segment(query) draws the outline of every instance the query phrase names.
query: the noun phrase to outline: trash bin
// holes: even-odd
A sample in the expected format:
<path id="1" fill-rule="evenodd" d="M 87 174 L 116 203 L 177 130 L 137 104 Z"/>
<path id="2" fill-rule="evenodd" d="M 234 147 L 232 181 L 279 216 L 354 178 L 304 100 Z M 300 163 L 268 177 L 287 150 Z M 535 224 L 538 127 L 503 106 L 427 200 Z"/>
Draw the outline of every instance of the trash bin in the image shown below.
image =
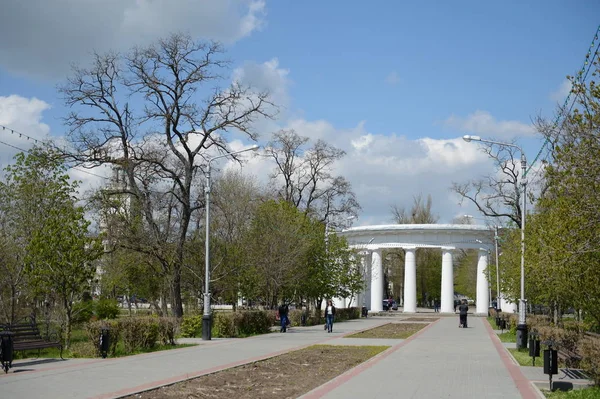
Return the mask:
<path id="1" fill-rule="evenodd" d="M 529 354 L 533 359 L 533 366 L 535 366 L 535 359 L 536 357 L 540 357 L 540 343 L 538 331 L 533 330 L 529 336 Z"/>
<path id="2" fill-rule="evenodd" d="M 110 346 L 110 335 L 109 328 L 104 326 L 101 330 L 99 346 L 99 351 L 103 359 L 107 357 Z"/>
<path id="3" fill-rule="evenodd" d="M 2 331 L 0 334 L 0 362 L 3 370 L 7 373 L 12 366 L 14 348 L 13 345 L 13 338 L 14 332 L 8 331 Z"/>

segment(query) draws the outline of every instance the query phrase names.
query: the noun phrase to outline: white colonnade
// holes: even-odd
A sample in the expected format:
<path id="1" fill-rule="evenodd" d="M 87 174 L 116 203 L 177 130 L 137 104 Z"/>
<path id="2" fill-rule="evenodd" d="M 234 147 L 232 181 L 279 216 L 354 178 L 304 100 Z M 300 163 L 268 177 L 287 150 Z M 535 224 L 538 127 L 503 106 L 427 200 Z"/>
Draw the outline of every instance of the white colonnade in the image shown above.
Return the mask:
<path id="1" fill-rule="evenodd" d="M 442 251 L 441 294 L 441 313 L 454 313 L 454 252 L 458 249 L 478 249 L 476 296 L 476 314 L 487 314 L 489 303 L 489 282 L 487 277 L 488 253 L 493 243 L 493 232 L 488 226 L 466 225 L 381 225 L 379 226 L 363 226 L 345 230 L 340 234 L 346 237 L 351 247 L 361 250 L 363 275 L 367 283 L 364 291 L 358 295 L 356 306 L 365 306 L 372 311 L 382 311 L 383 305 L 384 287 L 382 249 L 401 248 L 405 254 L 403 294 L 404 298 L 403 309 L 405 313 L 415 313 L 417 309 L 416 257 L 418 248 L 436 248 Z"/>

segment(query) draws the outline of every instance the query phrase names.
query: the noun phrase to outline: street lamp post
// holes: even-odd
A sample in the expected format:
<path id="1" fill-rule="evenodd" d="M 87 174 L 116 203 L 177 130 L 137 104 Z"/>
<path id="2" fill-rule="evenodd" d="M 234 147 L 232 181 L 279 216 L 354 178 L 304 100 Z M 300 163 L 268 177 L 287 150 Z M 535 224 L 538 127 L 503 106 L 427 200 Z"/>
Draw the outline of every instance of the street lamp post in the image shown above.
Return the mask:
<path id="1" fill-rule="evenodd" d="M 230 152 L 208 159 L 206 171 L 205 175 L 206 179 L 205 194 L 206 210 L 206 226 L 205 249 L 205 279 L 203 311 L 202 324 L 202 340 L 211 340 L 212 316 L 211 312 L 210 275 L 210 203 L 211 181 L 211 174 L 210 170 L 212 161 L 247 151 L 254 151 L 258 149 L 259 145 L 254 145 L 251 147 L 234 152 Z"/>
<path id="2" fill-rule="evenodd" d="M 527 348 L 527 339 L 526 310 L 525 287 L 525 228 L 526 206 L 526 187 L 527 183 L 526 176 L 526 172 L 527 162 L 525 153 L 520 146 L 514 144 L 483 139 L 478 136 L 468 135 L 462 137 L 467 142 L 476 141 L 508 147 L 512 147 L 518 149 L 521 154 L 521 167 L 522 171 L 521 176 L 522 196 L 521 219 L 521 259 L 520 282 L 519 320 L 517 327 L 517 348 Z"/>

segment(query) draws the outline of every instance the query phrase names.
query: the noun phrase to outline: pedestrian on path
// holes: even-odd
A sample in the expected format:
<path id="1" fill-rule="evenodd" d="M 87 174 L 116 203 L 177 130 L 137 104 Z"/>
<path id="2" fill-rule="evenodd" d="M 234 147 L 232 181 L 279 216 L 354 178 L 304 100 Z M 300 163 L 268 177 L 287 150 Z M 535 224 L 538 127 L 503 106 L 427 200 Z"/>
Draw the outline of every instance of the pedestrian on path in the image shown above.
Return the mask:
<path id="1" fill-rule="evenodd" d="M 280 319 L 280 323 L 281 327 L 280 332 L 285 333 L 287 329 L 288 319 L 288 314 L 289 310 L 288 306 L 284 303 L 282 303 L 278 310 Z"/>
<path id="2" fill-rule="evenodd" d="M 331 299 L 327 301 L 327 305 L 325 310 L 326 322 L 326 328 L 329 334 L 330 333 L 332 332 L 334 318 L 336 310 L 334 305 L 333 304 Z"/>
<path id="3" fill-rule="evenodd" d="M 469 307 L 466 299 L 463 299 L 461 304 L 459 307 L 459 327 L 467 328 L 467 316 Z"/>

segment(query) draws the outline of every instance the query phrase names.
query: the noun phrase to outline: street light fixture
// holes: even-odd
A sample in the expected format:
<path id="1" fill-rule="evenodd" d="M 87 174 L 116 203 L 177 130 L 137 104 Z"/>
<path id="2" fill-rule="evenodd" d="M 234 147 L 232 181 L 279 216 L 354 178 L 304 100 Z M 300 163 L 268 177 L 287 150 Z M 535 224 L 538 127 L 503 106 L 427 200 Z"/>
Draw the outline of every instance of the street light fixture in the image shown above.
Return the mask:
<path id="1" fill-rule="evenodd" d="M 211 300 L 210 287 L 210 202 L 211 180 L 211 174 L 210 170 L 212 161 L 233 155 L 248 151 L 256 151 L 259 147 L 257 144 L 252 146 L 238 151 L 230 152 L 208 159 L 205 175 L 206 179 L 205 193 L 206 203 L 206 221 L 205 254 L 205 272 L 204 309 L 202 320 L 202 340 L 211 340 L 212 317 L 210 304 Z"/>
<path id="2" fill-rule="evenodd" d="M 522 148 L 515 144 L 483 139 L 481 137 L 473 135 L 464 135 L 463 138 L 466 142 L 476 141 L 508 147 L 512 147 L 518 149 L 521 154 L 521 167 L 522 171 L 521 175 L 522 195 L 521 220 L 521 259 L 520 282 L 519 321 L 517 327 L 517 348 L 527 348 L 527 333 L 525 299 L 525 240 L 525 228 L 526 206 L 526 187 L 527 183 L 526 176 L 526 171 L 527 163 L 526 156 Z"/>

